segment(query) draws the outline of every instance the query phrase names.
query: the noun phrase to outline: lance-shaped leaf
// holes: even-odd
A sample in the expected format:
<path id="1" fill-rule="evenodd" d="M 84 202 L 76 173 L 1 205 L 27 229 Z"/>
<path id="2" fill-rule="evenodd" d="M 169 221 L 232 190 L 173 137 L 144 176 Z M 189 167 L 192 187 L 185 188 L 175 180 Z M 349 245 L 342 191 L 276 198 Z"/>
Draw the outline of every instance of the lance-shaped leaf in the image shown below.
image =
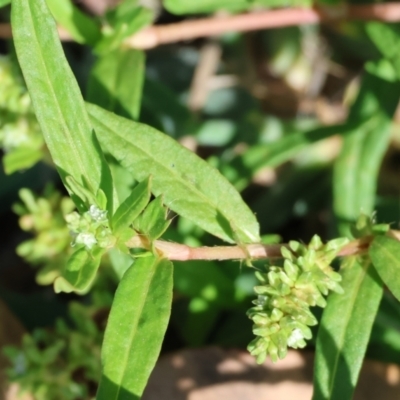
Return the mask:
<path id="1" fill-rule="evenodd" d="M 339 222 L 339 228 L 342 234 L 348 234 L 349 223 L 354 222 L 362 212 L 368 214 L 374 210 L 376 185 L 380 165 L 388 145 L 391 132 L 392 118 L 399 100 L 400 84 L 396 79 L 394 70 L 386 60 L 381 60 L 380 62 L 367 64 L 366 71 L 359 94 L 350 112 L 349 121 L 359 121 L 359 125 L 346 135 L 344 139 L 341 153 L 335 165 L 334 178 L 334 209 Z"/>
<path id="2" fill-rule="evenodd" d="M 124 201 L 119 207 L 113 216 L 111 221 L 111 225 L 114 233 L 116 234 L 126 227 L 129 227 L 144 209 L 148 203 L 150 199 L 150 188 L 151 180 L 152 179 L 148 178 L 140 183 L 133 189 L 131 193 Z"/>
<path id="3" fill-rule="evenodd" d="M 344 294 L 331 293 L 319 329 L 317 341 L 317 349 L 314 370 L 314 391 L 313 400 L 351 400 L 362 364 L 373 324 L 381 299 L 383 291 L 382 282 L 368 259 L 362 262 L 358 262 L 356 257 L 350 257 L 342 267 L 342 286 L 344 290 Z"/>
<path id="4" fill-rule="evenodd" d="M 106 15 L 109 30 L 104 35 L 102 39 L 95 48 L 96 53 L 105 53 L 120 47 L 122 47 L 124 39 L 132 35 L 136 32 L 142 29 L 147 25 L 150 25 L 154 17 L 154 12 L 148 8 L 144 7 L 137 0 L 124 0 L 113 10 L 109 11 Z"/>
<path id="5" fill-rule="evenodd" d="M 80 43 L 94 45 L 101 37 L 100 25 L 74 5 L 71 0 L 46 0 L 49 8 L 52 14 L 58 23 L 70 33 L 74 40 Z"/>
<path id="6" fill-rule="evenodd" d="M 155 200 L 153 200 L 145 210 L 134 223 L 135 228 L 141 232 L 147 234 L 152 241 L 158 238 L 163 234 L 170 224 L 172 220 L 166 220 L 167 214 L 167 209 L 163 205 L 163 201 L 162 196 L 158 196 Z"/>
<path id="7" fill-rule="evenodd" d="M 158 357 L 169 319 L 171 309 L 173 278 L 173 264 L 168 260 L 150 256 L 138 259 L 125 273 L 116 292 L 105 334 L 102 351 L 103 373 L 96 398 L 98 400 L 109 400 L 140 399 L 148 379 Z"/>
<path id="8" fill-rule="evenodd" d="M 254 215 L 231 184 L 214 168 L 194 154 L 166 135 L 148 126 L 131 121 L 113 114 L 94 105 L 88 104 L 87 107 L 102 146 L 118 160 L 137 180 L 141 181 L 151 174 L 153 176 L 152 191 L 156 196 L 163 194 L 164 202 L 170 209 L 191 220 L 207 231 L 230 242 L 242 242 L 246 243 L 259 241 L 258 224 Z"/>
<path id="9" fill-rule="evenodd" d="M 35 149 L 24 147 L 20 147 L 15 150 L 11 152 L 7 153 L 3 156 L 3 163 L 6 174 L 11 174 L 16 171 L 30 168 L 43 158 L 43 151 L 40 149 Z"/>
<path id="10" fill-rule="evenodd" d="M 73 291 L 80 292 L 84 292 L 88 290 L 95 277 L 100 264 L 101 258 L 105 251 L 104 249 L 98 248 L 93 249 L 93 251 L 89 252 L 83 247 L 81 247 L 72 254 L 68 260 L 65 268 L 61 276 L 56 279 L 54 286 L 56 292 L 69 292 Z"/>
<path id="11" fill-rule="evenodd" d="M 94 194 L 101 187 L 109 200 L 109 209 L 112 210 L 112 186 L 111 175 L 91 126 L 79 88 L 65 57 L 58 35 L 54 20 L 44 0 L 14 0 L 12 6 L 12 23 L 14 42 L 19 62 L 31 96 L 37 118 L 53 160 L 63 180 L 70 175 L 78 182 L 85 186 L 84 177 L 88 181 Z"/>
<path id="12" fill-rule="evenodd" d="M 395 297 L 400 301 L 400 242 L 392 238 L 384 236 L 376 236 L 374 239 L 369 249 L 369 254 L 376 269 L 381 278 Z"/>
<path id="13" fill-rule="evenodd" d="M 141 103 L 145 64 L 145 57 L 142 51 L 132 49 L 120 48 L 100 57 L 92 69 L 88 84 L 87 100 L 119 115 L 133 119 L 138 119 Z"/>

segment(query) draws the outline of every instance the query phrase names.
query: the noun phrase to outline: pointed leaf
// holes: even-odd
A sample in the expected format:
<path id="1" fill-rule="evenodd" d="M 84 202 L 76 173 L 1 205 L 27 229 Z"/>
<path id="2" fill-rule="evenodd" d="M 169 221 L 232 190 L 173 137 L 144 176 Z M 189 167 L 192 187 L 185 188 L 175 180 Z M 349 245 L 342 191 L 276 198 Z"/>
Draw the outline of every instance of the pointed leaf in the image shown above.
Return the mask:
<path id="1" fill-rule="evenodd" d="M 84 184 L 83 178 L 89 180 L 95 194 L 100 186 L 110 199 L 112 199 L 112 184 L 111 175 L 91 126 L 79 88 L 66 59 L 60 42 L 54 20 L 44 0 L 14 0 L 12 7 L 12 23 L 14 42 L 19 62 L 34 106 L 35 112 L 53 160 L 63 180 L 70 174 L 78 183 Z M 109 205 L 112 210 L 112 200 Z"/>
<path id="2" fill-rule="evenodd" d="M 368 343 L 372 327 L 381 299 L 383 291 L 382 282 L 368 259 L 360 263 L 356 257 L 350 257 L 342 267 L 342 286 L 344 290 L 344 294 L 331 293 L 318 331 L 314 378 L 314 391 L 313 400 L 352 400 L 353 392 L 356 385 Z"/>
<path id="3" fill-rule="evenodd" d="M 400 50 L 398 44 L 400 37 L 400 31 L 398 26 L 376 21 L 366 23 L 366 31 L 375 45 L 385 58 L 386 58 L 392 63 L 397 74 L 398 79 L 400 79 Z"/>
<path id="4" fill-rule="evenodd" d="M 396 82 L 390 65 L 384 59 L 379 62 L 367 64 L 360 92 L 350 112 L 349 121 L 358 121 L 359 125 L 346 135 L 344 139 L 341 153 L 336 162 L 334 173 L 334 207 L 339 223 L 340 234 L 349 235 L 349 225 L 356 221 L 360 213 L 370 214 L 374 210 L 377 177 L 381 163 L 389 142 L 391 132 L 392 118 L 397 106 L 400 95 L 400 83 Z"/>
<path id="5" fill-rule="evenodd" d="M 148 379 L 158 357 L 170 315 L 172 298 L 173 266 L 169 260 L 149 256 L 145 258 L 140 258 L 125 273 L 116 292 L 105 334 L 102 351 L 103 374 L 96 398 L 98 400 L 109 400 L 140 399 Z"/>
<path id="6" fill-rule="evenodd" d="M 246 243 L 259 241 L 259 227 L 255 217 L 234 188 L 216 169 L 169 137 L 148 126 L 131 121 L 108 112 L 94 105 L 88 104 L 87 107 L 102 146 L 114 156 L 124 167 L 130 171 L 137 180 L 141 181 L 151 174 L 153 177 L 152 190 L 155 195 L 164 195 L 164 202 L 170 209 L 191 220 L 207 231 L 230 242 L 240 241 Z"/>
<path id="7" fill-rule="evenodd" d="M 43 151 L 40 149 L 35 149 L 23 147 L 20 147 L 4 155 L 3 158 L 4 169 L 6 174 L 11 174 L 19 170 L 27 169 L 31 167 L 43 158 Z"/>
<path id="8" fill-rule="evenodd" d="M 100 54 L 108 52 L 122 46 L 124 40 L 151 23 L 154 17 L 154 13 L 148 8 L 142 6 L 135 0 L 125 0 L 118 5 L 116 9 L 108 13 L 108 22 L 111 27 L 110 32 L 104 35 L 101 41 L 96 46 L 95 51 Z"/>
<path id="9" fill-rule="evenodd" d="M 144 210 L 150 199 L 150 185 L 152 179 L 148 178 L 140 183 L 133 189 L 131 193 L 119 207 L 114 215 L 113 215 L 111 223 L 113 231 L 116 234 L 126 227 L 129 227 L 142 211 Z"/>
<path id="10" fill-rule="evenodd" d="M 55 283 L 56 292 L 65 291 L 70 292 L 71 290 L 65 289 L 62 284 L 62 278 L 70 285 L 72 290 L 79 292 L 84 292 L 89 288 L 95 277 L 103 254 L 105 250 L 103 249 L 95 248 L 90 254 L 83 246 L 74 252 L 70 257 L 67 262 L 66 268 L 63 272 L 61 279 L 58 277 Z"/>
<path id="11" fill-rule="evenodd" d="M 100 25 L 74 5 L 71 0 L 46 0 L 49 8 L 53 16 L 58 23 L 70 33 L 73 39 L 79 43 L 94 45 L 101 37 Z"/>
<path id="12" fill-rule="evenodd" d="M 119 115 L 136 120 L 138 119 L 141 105 L 142 92 L 144 76 L 145 60 L 144 52 L 132 49 L 120 48 L 112 52 L 109 52 L 99 58 L 92 70 L 88 84 L 87 100 Z"/>
<path id="13" fill-rule="evenodd" d="M 163 205 L 163 201 L 162 196 L 158 196 L 155 200 L 153 200 L 145 210 L 142 215 L 138 218 L 134 225 L 136 229 L 143 233 L 147 234 L 152 241 L 158 238 L 163 234 L 172 221 L 166 220 L 167 214 L 167 209 Z"/>
<path id="14" fill-rule="evenodd" d="M 384 236 L 376 236 L 374 239 L 369 249 L 369 254 L 373 264 L 381 278 L 395 297 L 400 301 L 400 242 L 392 238 Z"/>

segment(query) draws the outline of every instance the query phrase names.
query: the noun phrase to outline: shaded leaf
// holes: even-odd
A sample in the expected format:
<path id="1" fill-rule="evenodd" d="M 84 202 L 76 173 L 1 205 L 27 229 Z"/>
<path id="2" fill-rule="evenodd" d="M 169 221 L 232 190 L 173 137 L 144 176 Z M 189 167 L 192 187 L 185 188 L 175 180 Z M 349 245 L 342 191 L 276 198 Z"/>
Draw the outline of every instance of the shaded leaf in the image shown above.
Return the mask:
<path id="1" fill-rule="evenodd" d="M 150 203 L 143 213 L 135 222 L 134 225 L 137 230 L 148 235 L 151 240 L 154 240 L 158 238 L 163 234 L 170 224 L 171 222 L 170 220 L 166 220 L 167 214 L 167 209 L 163 205 L 163 201 L 162 196 L 158 196 L 157 198 Z"/>
<path id="2" fill-rule="evenodd" d="M 361 213 L 370 214 L 374 208 L 377 178 L 381 162 L 387 148 L 391 132 L 392 118 L 399 100 L 400 84 L 394 81 L 394 77 L 388 73 L 389 64 L 383 60 L 378 63 L 368 63 L 359 95 L 351 109 L 349 119 L 360 124 L 350 132 L 344 139 L 341 153 L 336 162 L 334 173 L 334 209 L 339 222 L 340 234 L 349 235 L 349 225 L 354 222 Z"/>
<path id="3" fill-rule="evenodd" d="M 395 25 L 375 21 L 366 23 L 366 30 L 368 34 L 378 49 L 383 55 L 386 58 L 392 63 L 395 70 L 397 74 L 397 78 L 400 79 L 400 49 L 398 45 L 400 38 L 400 31 L 396 25 Z"/>
<path id="4" fill-rule="evenodd" d="M 100 25 L 74 5 L 71 0 L 46 0 L 48 6 L 53 16 L 58 23 L 69 32 L 73 39 L 79 43 L 94 45 L 101 37 Z"/>
<path id="5" fill-rule="evenodd" d="M 36 149 L 20 147 L 10 152 L 5 154 L 3 158 L 4 169 L 6 174 L 11 174 L 16 171 L 30 168 L 42 159 L 43 153 L 40 149 Z"/>
<path id="6" fill-rule="evenodd" d="M 133 189 L 131 193 L 124 201 L 119 207 L 113 216 L 111 221 L 112 229 L 115 234 L 119 232 L 123 229 L 130 226 L 133 222 L 139 215 L 144 209 L 148 203 L 150 199 L 151 191 L 150 193 L 151 180 L 152 179 L 148 178 L 140 183 Z"/>
<path id="7" fill-rule="evenodd" d="M 138 118 L 141 105 L 142 91 L 144 78 L 145 56 L 142 51 L 131 49 L 120 48 L 114 51 L 109 52 L 98 59 L 91 72 L 88 84 L 87 100 L 119 115 L 136 120 Z"/>
<path id="8" fill-rule="evenodd" d="M 95 248 L 92 252 L 88 252 L 83 246 L 74 252 L 70 257 L 64 270 L 61 277 L 57 278 L 54 284 L 55 290 L 57 292 L 72 292 L 70 291 L 85 292 L 89 288 L 95 277 L 100 264 L 101 258 L 104 253 L 105 249 Z"/>
<path id="9" fill-rule="evenodd" d="M 120 47 L 124 40 L 151 23 L 154 17 L 153 13 L 150 9 L 143 7 L 135 0 L 124 0 L 115 9 L 108 13 L 107 18 L 110 26 L 108 31 L 106 31 L 103 37 L 94 50 L 101 55 Z"/>

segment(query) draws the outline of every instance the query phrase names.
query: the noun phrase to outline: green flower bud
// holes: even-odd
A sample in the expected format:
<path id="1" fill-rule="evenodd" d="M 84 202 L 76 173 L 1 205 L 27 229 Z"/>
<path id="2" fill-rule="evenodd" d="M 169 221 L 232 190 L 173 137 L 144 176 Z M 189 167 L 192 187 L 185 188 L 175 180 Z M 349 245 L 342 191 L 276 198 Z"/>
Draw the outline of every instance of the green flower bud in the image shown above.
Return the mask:
<path id="1" fill-rule="evenodd" d="M 287 248 L 283 246 L 281 248 L 281 253 L 284 258 L 288 260 L 293 260 L 293 255 L 291 251 Z"/>

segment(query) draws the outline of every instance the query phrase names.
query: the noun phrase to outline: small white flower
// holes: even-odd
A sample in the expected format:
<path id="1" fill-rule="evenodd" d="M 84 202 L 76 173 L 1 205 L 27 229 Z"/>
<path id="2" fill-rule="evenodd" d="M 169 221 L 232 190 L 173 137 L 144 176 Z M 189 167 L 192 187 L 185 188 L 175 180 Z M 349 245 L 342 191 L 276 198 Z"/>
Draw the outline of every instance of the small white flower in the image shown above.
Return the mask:
<path id="1" fill-rule="evenodd" d="M 305 338 L 304 337 L 300 329 L 297 328 L 293 330 L 290 336 L 287 341 L 287 345 L 291 347 L 296 346 L 298 341 L 299 341 Z"/>
<path id="2" fill-rule="evenodd" d="M 96 206 L 95 205 L 91 205 L 89 209 L 88 214 L 92 219 L 92 220 L 98 222 L 107 220 L 106 219 L 106 217 L 107 211 L 104 211 L 100 209 Z"/>
<path id="3" fill-rule="evenodd" d="M 75 240 L 75 244 L 83 244 L 90 250 L 96 243 L 97 245 L 97 241 L 94 235 L 90 233 L 79 233 L 76 238 Z"/>

